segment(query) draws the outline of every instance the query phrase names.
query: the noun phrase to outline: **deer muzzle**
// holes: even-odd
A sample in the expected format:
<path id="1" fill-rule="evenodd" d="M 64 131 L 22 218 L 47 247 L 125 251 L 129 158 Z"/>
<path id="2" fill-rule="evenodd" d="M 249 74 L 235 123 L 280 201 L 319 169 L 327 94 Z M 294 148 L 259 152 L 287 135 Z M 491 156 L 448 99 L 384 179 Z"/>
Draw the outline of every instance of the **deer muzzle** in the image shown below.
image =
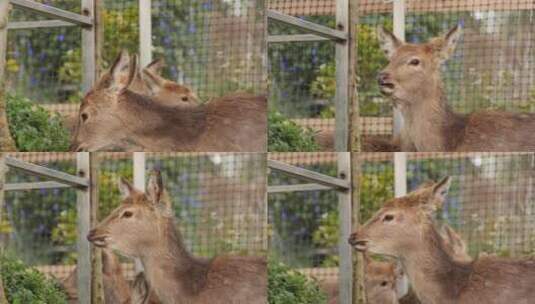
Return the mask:
<path id="1" fill-rule="evenodd" d="M 364 252 L 365 251 L 368 249 L 368 241 L 364 239 L 356 232 L 352 234 L 351 235 L 348 240 L 349 244 L 351 245 L 358 251 Z"/>

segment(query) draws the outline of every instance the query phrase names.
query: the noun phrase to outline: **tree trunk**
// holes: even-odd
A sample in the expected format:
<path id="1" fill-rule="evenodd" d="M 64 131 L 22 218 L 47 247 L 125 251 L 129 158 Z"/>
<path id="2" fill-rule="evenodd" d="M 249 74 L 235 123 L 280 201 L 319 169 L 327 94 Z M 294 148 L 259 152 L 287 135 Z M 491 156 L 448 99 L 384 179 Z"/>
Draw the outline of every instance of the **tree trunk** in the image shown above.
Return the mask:
<path id="1" fill-rule="evenodd" d="M 10 134 L 6 113 L 5 74 L 7 46 L 7 30 L 9 10 L 9 0 L 0 0 L 0 151 L 16 151 L 15 144 Z"/>

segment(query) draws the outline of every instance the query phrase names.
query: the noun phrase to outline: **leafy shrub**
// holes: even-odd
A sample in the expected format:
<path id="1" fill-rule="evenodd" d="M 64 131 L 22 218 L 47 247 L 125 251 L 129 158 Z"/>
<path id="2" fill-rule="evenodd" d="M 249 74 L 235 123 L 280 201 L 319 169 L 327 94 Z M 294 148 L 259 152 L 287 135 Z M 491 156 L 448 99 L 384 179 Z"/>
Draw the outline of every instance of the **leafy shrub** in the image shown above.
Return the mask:
<path id="1" fill-rule="evenodd" d="M 7 94 L 7 115 L 11 134 L 15 142 L 18 151 L 39 151 L 43 152 L 52 151 L 67 151 L 69 146 L 70 138 L 68 130 L 64 126 L 60 114 L 52 115 L 46 110 L 26 98 Z"/>
<path id="2" fill-rule="evenodd" d="M 295 270 L 271 258 L 268 264 L 268 304 L 285 304 L 289 303 L 296 304 L 322 304 L 327 302 L 327 298 L 316 282 Z"/>
<path id="3" fill-rule="evenodd" d="M 41 273 L 34 269 L 28 267 L 18 260 L 1 254 L 0 259 L 0 267 L 5 290 L 8 302 L 12 304 L 27 304 L 25 303 L 40 304 L 54 303 L 56 304 L 67 303 L 66 297 L 58 284 L 48 279 Z"/>
<path id="4" fill-rule="evenodd" d="M 284 152 L 294 152 L 301 151 L 299 152 L 316 151 L 320 149 L 314 138 L 315 132 L 311 129 L 302 127 L 285 117 L 280 113 L 276 111 L 270 111 L 268 121 L 269 121 L 268 140 L 268 147 L 269 151 Z"/>

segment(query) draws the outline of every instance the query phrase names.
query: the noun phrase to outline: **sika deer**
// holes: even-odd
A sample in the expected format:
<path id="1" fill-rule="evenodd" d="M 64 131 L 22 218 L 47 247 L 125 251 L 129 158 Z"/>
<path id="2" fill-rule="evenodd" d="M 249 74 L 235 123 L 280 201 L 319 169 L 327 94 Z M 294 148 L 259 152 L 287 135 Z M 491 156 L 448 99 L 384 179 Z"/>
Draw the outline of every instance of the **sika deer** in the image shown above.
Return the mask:
<path id="1" fill-rule="evenodd" d="M 242 151 L 253 152 L 266 150 L 267 138 L 267 101 L 265 97 L 242 93 L 238 93 L 222 97 L 205 104 L 192 107 L 180 107 L 164 105 L 146 96 L 133 92 L 129 88 L 137 72 L 136 63 L 123 53 L 116 61 L 108 74 L 103 77 L 85 97 L 80 107 L 78 124 L 71 147 L 74 151 L 94 151 L 125 146 L 130 146 L 132 150 L 165 151 Z"/>
<path id="2" fill-rule="evenodd" d="M 527 259 L 504 259 L 492 257 L 480 258 L 472 262 L 459 261 L 449 255 L 444 241 L 435 227 L 433 216 L 436 209 L 442 206 L 450 184 L 450 178 L 430 186 L 416 190 L 403 197 L 390 200 L 360 229 L 351 235 L 349 242 L 356 250 L 395 257 L 399 259 L 410 280 L 413 289 L 422 303 L 489 304 L 507 303 L 524 304 L 531 303 L 535 297 L 535 261 Z"/>
<path id="3" fill-rule="evenodd" d="M 186 249 L 180 234 L 176 229 L 171 207 L 168 203 L 162 203 L 164 192 L 162 180 L 159 172 L 155 171 L 151 174 L 146 194 L 137 190 L 128 182 L 121 180 L 119 187 L 123 196 L 123 203 L 89 233 L 88 240 L 98 247 L 115 249 L 124 255 L 140 259 L 143 264 L 147 281 L 162 303 L 215 304 L 247 303 L 252 304 L 265 304 L 267 300 L 267 265 L 265 257 L 218 256 L 210 260 L 193 257 Z"/>
<path id="4" fill-rule="evenodd" d="M 409 289 L 409 280 L 406 274 L 402 270 L 399 262 L 381 261 L 375 261 L 369 257 L 368 253 L 364 253 L 365 271 L 365 288 L 367 296 L 367 304 L 397 303 L 409 304 L 416 304 L 420 303 L 413 291 Z M 471 257 L 467 254 L 465 241 L 448 225 L 444 224 L 441 230 L 441 237 L 443 238 L 447 252 L 452 258 L 458 261 L 471 261 Z"/>
<path id="5" fill-rule="evenodd" d="M 399 109 L 404 119 L 404 125 L 400 133 L 401 151 L 418 151 L 422 152 L 439 151 L 535 151 L 535 114 L 517 114 L 501 111 L 482 111 L 466 115 L 459 114 L 452 111 L 448 105 L 440 74 L 440 67 L 452 54 L 461 35 L 461 28 L 456 26 L 442 37 L 435 38 L 424 44 L 416 44 L 404 43 L 391 33 L 381 28 L 377 31 L 382 47 L 390 61 L 388 65 L 378 76 L 379 85 L 383 94 L 390 97 L 395 107 Z"/>
<path id="6" fill-rule="evenodd" d="M 102 250 L 102 266 L 104 297 L 105 303 L 134 304 L 143 303 L 141 302 L 131 302 L 131 295 L 132 291 L 130 286 L 124 276 L 122 270 L 121 265 L 116 255 L 112 252 L 108 250 Z M 68 297 L 69 303 L 78 303 L 77 280 L 77 268 L 74 268 L 70 275 L 62 282 L 61 282 Z"/>

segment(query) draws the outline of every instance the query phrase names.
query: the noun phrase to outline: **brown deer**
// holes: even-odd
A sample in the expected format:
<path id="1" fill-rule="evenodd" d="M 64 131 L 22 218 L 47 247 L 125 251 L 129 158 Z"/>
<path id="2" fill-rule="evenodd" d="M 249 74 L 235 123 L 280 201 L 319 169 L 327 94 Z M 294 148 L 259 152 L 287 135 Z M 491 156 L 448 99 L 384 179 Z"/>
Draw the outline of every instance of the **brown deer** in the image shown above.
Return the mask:
<path id="1" fill-rule="evenodd" d="M 118 146 L 128 146 L 130 150 L 161 151 L 223 151 L 246 152 L 265 151 L 267 142 L 267 101 L 265 97 L 244 93 L 236 93 L 212 100 L 211 102 L 193 107 L 168 106 L 132 91 L 129 88 L 137 72 L 136 62 L 123 53 L 117 59 L 110 70 L 92 89 L 84 98 L 80 107 L 78 124 L 75 131 L 71 151 L 93 151 L 114 149 Z"/>
<path id="2" fill-rule="evenodd" d="M 120 262 L 115 254 L 109 250 L 102 250 L 102 262 L 103 286 L 105 303 L 136 304 L 143 302 L 132 302 L 131 299 L 132 290 L 129 284 L 123 274 Z M 70 303 L 78 303 L 77 280 L 77 268 L 74 268 L 70 275 L 63 281 L 61 283 L 67 295 L 68 301 Z"/>
<path id="3" fill-rule="evenodd" d="M 154 291 L 161 302 L 165 304 L 176 303 L 200 304 L 235 303 L 265 304 L 267 300 L 267 263 L 265 258 L 259 257 L 229 256 L 220 256 L 210 259 L 203 259 L 192 256 L 185 247 L 181 235 L 176 228 L 169 200 L 161 200 L 165 196 L 161 174 L 157 171 L 152 171 L 146 194 L 137 190 L 127 181 L 121 180 L 119 188 L 123 196 L 123 203 L 89 233 L 88 240 L 98 247 L 114 249 L 124 255 L 140 259 L 144 267 L 145 276 L 149 285 Z"/>
<path id="4" fill-rule="evenodd" d="M 408 276 L 413 289 L 422 303 L 491 304 L 506 303 L 527 304 L 532 302 L 535 296 L 535 260 L 523 259 L 504 259 L 493 257 L 481 257 L 471 262 L 459 261 L 450 255 L 444 241 L 434 223 L 434 212 L 443 205 L 450 183 L 450 178 L 446 178 L 436 184 L 416 190 L 403 197 L 390 200 L 360 229 L 351 235 L 349 242 L 356 250 L 394 257 L 400 260 L 403 270 Z"/>
<path id="5" fill-rule="evenodd" d="M 368 304 L 394 303 L 409 304 L 416 304 L 420 303 L 413 291 L 409 289 L 409 280 L 407 276 L 403 271 L 399 262 L 381 261 L 376 261 L 370 258 L 368 254 L 364 252 L 365 272 L 365 279 L 364 281 Z M 443 224 L 441 231 L 441 236 L 444 240 L 448 254 L 458 261 L 471 261 L 471 257 L 468 255 L 465 242 L 448 224 Z"/>
<path id="6" fill-rule="evenodd" d="M 381 46 L 390 61 L 386 68 L 379 74 L 378 81 L 382 93 L 390 98 L 397 109 L 401 112 L 404 122 L 399 138 L 394 140 L 394 147 L 399 140 L 401 151 L 418 151 L 422 152 L 439 151 L 535 151 L 535 114 L 517 114 L 501 111 L 482 111 L 464 115 L 453 112 L 448 105 L 440 74 L 440 67 L 452 54 L 461 35 L 461 28 L 456 26 L 444 35 L 423 44 L 404 43 L 393 34 L 380 27 L 378 34 Z"/>

